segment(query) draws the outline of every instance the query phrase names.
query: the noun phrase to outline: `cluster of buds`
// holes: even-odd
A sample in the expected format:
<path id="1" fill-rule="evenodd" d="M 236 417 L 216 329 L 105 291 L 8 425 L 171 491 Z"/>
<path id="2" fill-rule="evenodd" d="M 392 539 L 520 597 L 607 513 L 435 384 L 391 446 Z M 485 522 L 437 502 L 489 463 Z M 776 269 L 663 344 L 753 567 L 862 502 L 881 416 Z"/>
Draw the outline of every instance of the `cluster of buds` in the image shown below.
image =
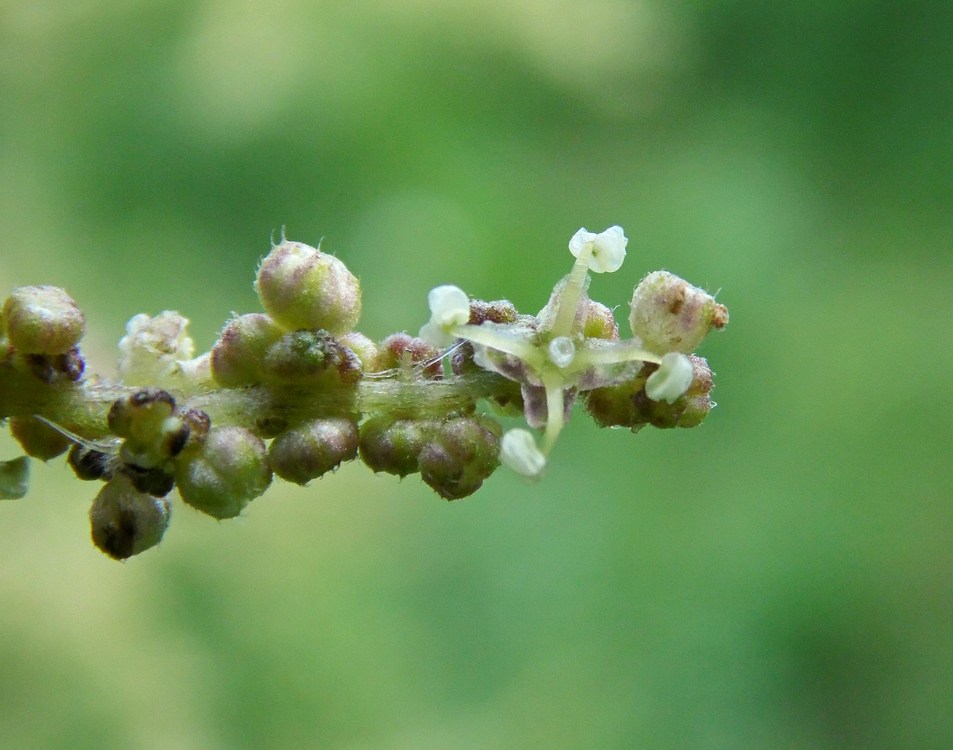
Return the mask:
<path id="1" fill-rule="evenodd" d="M 693 353 L 707 333 L 727 324 L 727 310 L 710 295 L 668 272 L 649 273 L 635 288 L 629 308 L 630 337 L 624 338 L 610 308 L 588 297 L 590 273 L 616 272 L 625 258 L 627 239 L 619 226 L 597 234 L 580 228 L 568 244 L 575 263 L 537 315 L 521 314 L 510 302 L 473 300 L 458 286 L 440 285 L 428 294 L 431 317 L 415 336 L 401 331 L 376 342 L 356 329 L 361 309 L 360 282 L 340 260 L 314 247 L 282 239 L 261 262 L 254 285 L 264 311 L 236 315 L 227 322 L 211 350 L 196 357 L 185 318 L 175 312 L 133 316 L 119 345 L 118 379 L 87 375 L 79 344 L 85 330 L 84 315 L 65 291 L 51 286 L 15 289 L 0 312 L 0 414 L 27 455 L 47 462 L 63 453 L 78 478 L 104 482 L 89 511 L 94 544 L 107 554 L 121 560 L 157 545 L 170 522 L 173 488 L 185 504 L 219 520 L 235 517 L 270 486 L 274 477 L 303 486 L 356 459 L 374 470 L 403 477 L 415 473 L 441 497 L 451 501 L 474 494 L 502 463 L 527 479 L 540 477 L 577 400 L 603 426 L 693 427 L 711 411 L 712 374 L 705 360 Z M 20 497 L 27 491 L 28 458 L 0 462 L 0 497 Z M 522 416 L 526 426 L 503 430 L 505 416 Z"/>

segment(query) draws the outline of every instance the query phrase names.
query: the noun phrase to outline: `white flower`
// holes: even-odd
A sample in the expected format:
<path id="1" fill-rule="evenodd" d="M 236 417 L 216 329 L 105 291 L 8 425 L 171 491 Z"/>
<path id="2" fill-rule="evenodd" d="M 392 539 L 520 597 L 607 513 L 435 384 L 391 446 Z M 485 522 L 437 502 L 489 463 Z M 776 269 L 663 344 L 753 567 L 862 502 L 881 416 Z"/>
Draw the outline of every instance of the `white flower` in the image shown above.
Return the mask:
<path id="1" fill-rule="evenodd" d="M 464 291 L 458 287 L 451 285 L 442 285 L 432 289 L 428 295 L 428 302 L 431 313 L 431 320 L 420 329 L 419 337 L 438 347 L 448 346 L 455 338 L 452 332 L 453 327 L 467 324 L 470 314 L 469 299 Z"/>
<path id="2" fill-rule="evenodd" d="M 589 248 L 591 253 L 588 263 L 590 270 L 597 273 L 614 272 L 620 268 L 624 260 L 626 253 L 627 239 L 622 228 L 618 226 L 613 226 L 598 234 L 590 232 L 584 228 L 579 229 L 570 240 L 569 247 L 571 254 L 578 259 Z"/>
<path id="3" fill-rule="evenodd" d="M 136 315 L 128 321 L 126 328 L 127 333 L 119 342 L 119 374 L 126 385 L 151 385 L 166 378 L 179 376 L 182 371 L 182 364 L 193 357 L 194 345 L 187 332 L 188 320 L 175 311 L 164 311 L 153 318 L 144 313 Z"/>
<path id="4" fill-rule="evenodd" d="M 673 403 L 686 392 L 691 385 L 693 378 L 693 368 L 690 360 L 686 355 L 676 352 L 671 352 L 663 355 L 659 368 L 648 377 L 645 387 L 645 393 L 652 400 Z"/>
<path id="5" fill-rule="evenodd" d="M 527 430 L 516 428 L 505 433 L 501 441 L 500 458 L 501 462 L 520 475 L 533 478 L 538 477 L 545 467 L 546 457 L 537 446 L 533 434 Z"/>

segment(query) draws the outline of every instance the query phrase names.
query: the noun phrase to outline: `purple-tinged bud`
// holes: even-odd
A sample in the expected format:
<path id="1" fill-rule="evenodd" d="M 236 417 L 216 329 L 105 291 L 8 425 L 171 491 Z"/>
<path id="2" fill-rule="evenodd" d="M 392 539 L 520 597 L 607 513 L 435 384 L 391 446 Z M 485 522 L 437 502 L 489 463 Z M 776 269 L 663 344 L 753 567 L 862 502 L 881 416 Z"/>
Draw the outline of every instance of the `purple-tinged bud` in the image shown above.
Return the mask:
<path id="1" fill-rule="evenodd" d="M 184 501 L 198 510 L 219 519 L 236 517 L 250 501 L 264 493 L 270 484 L 272 476 L 264 443 L 250 431 L 234 426 L 211 427 L 198 451 L 182 453 L 175 463 L 175 482 Z"/>
<path id="2" fill-rule="evenodd" d="M 280 383 L 299 384 L 310 384 L 319 378 L 328 384 L 353 385 L 362 377 L 361 362 L 352 350 L 341 344 L 325 330 L 301 330 L 286 334 L 272 345 L 266 352 L 263 364 L 263 372 L 267 380 Z"/>
<path id="3" fill-rule="evenodd" d="M 694 427 L 701 423 L 714 405 L 710 397 L 712 386 L 712 375 L 705 358 L 689 355 L 692 366 L 692 382 L 685 394 L 670 404 L 664 401 L 654 401 L 645 394 L 645 385 L 648 377 L 657 370 L 657 365 L 646 364 L 635 379 L 616 385 L 594 389 L 583 394 L 586 409 L 600 427 L 625 426 L 636 432 L 648 423 L 657 428 Z"/>
<path id="4" fill-rule="evenodd" d="M 216 382 L 225 387 L 240 387 L 257 383 L 262 380 L 262 363 L 268 349 L 284 335 L 284 331 L 267 315 L 258 313 L 237 316 L 228 322 L 221 333 L 211 352 L 211 367 L 212 375 Z"/>
<path id="5" fill-rule="evenodd" d="M 470 310 L 469 325 L 479 325 L 485 322 L 489 322 L 501 324 L 511 324 L 517 322 L 519 315 L 515 306 L 507 300 L 485 301 L 471 298 L 469 302 Z"/>
<path id="6" fill-rule="evenodd" d="M 3 318 L 7 336 L 16 350 L 24 354 L 37 354 L 50 355 L 65 354 L 79 342 L 85 331 L 85 318 L 74 301 L 63 289 L 52 286 L 29 286 L 15 289 L 5 302 L 3 308 Z"/>
<path id="7" fill-rule="evenodd" d="M 308 329 L 323 329 L 335 334 L 342 334 L 353 329 L 359 319 L 361 308 L 361 293 L 359 281 L 340 260 L 313 247 L 298 242 L 284 241 L 272 248 L 259 267 L 255 287 L 263 307 L 276 322 L 287 330 Z"/>
<path id="8" fill-rule="evenodd" d="M 364 422 L 360 428 L 360 456 L 363 462 L 375 472 L 384 472 L 403 477 L 418 471 L 418 456 L 423 447 L 439 427 L 439 423 L 429 420 L 392 419 L 388 417 L 375 417 Z"/>
<path id="9" fill-rule="evenodd" d="M 497 423 L 485 417 L 454 418 L 442 425 L 431 440 L 424 445 L 418 456 L 419 469 L 423 480 L 443 498 L 449 500 L 459 499 L 473 494 L 499 465 L 500 438 L 502 431 Z"/>
<path id="10" fill-rule="evenodd" d="M 331 418 L 311 421 L 281 433 L 269 446 L 269 460 L 275 474 L 285 480 L 302 485 L 335 469 L 343 462 L 357 458 L 359 439 L 358 427 L 352 420 L 344 418 Z"/>
<path id="11" fill-rule="evenodd" d="M 114 559 L 123 560 L 140 553 L 158 544 L 169 524 L 171 513 L 171 504 L 168 500 L 155 497 L 137 490 L 127 476 L 119 474 L 103 486 L 94 501 L 90 510 L 91 532 L 93 542 L 103 552 Z"/>
<path id="12" fill-rule="evenodd" d="M 423 339 L 402 332 L 390 335 L 381 342 L 379 355 L 374 366 L 374 371 L 382 371 L 392 369 L 399 369 L 406 370 L 419 365 L 423 365 L 419 373 L 426 379 L 440 379 L 442 375 L 442 364 L 440 360 L 440 350 Z"/>
<path id="13" fill-rule="evenodd" d="M 78 478 L 85 481 L 100 480 L 107 480 L 112 478 L 119 463 L 116 455 L 97 450 L 75 443 L 70 450 L 66 461 Z"/>
<path id="14" fill-rule="evenodd" d="M 713 297 L 703 290 L 668 272 L 658 271 L 649 274 L 635 287 L 630 305 L 629 321 L 633 334 L 641 339 L 646 349 L 659 353 L 675 352 L 688 353 L 693 352 L 712 329 L 720 330 L 728 324 L 728 312 L 726 307 L 716 302 Z"/>
<path id="15" fill-rule="evenodd" d="M 61 455 L 70 448 L 71 442 L 65 435 L 45 423 L 31 417 L 12 417 L 9 421 L 10 430 L 12 435 L 20 444 L 26 454 L 35 458 L 46 461 Z"/>

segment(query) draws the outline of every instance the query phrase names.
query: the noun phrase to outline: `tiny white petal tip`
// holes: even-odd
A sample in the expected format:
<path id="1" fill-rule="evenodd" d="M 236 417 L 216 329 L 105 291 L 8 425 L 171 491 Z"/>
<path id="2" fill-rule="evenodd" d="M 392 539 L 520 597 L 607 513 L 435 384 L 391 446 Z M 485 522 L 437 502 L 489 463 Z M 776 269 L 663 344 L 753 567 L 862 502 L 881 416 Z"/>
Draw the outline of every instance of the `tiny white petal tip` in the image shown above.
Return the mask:
<path id="1" fill-rule="evenodd" d="M 438 347 L 445 347 L 452 343 L 455 338 L 452 333 L 453 327 L 468 323 L 470 313 L 469 299 L 464 291 L 458 287 L 451 285 L 443 285 L 433 288 L 428 295 L 428 302 L 431 313 L 431 320 L 420 329 L 419 337 Z"/>
<path id="2" fill-rule="evenodd" d="M 620 268 L 625 258 L 626 253 L 627 239 L 622 228 L 618 226 L 613 226 L 598 234 L 590 232 L 584 228 L 579 229 L 570 240 L 569 247 L 571 254 L 578 259 L 587 247 L 591 247 L 591 255 L 589 261 L 589 269 L 596 273 L 613 272 Z"/>
<path id="3" fill-rule="evenodd" d="M 646 381 L 645 390 L 647 396 L 653 401 L 665 401 L 671 404 L 687 392 L 693 380 L 693 368 L 690 360 L 686 355 L 676 352 L 671 352 L 663 356 L 658 370 L 652 373 Z"/>
<path id="4" fill-rule="evenodd" d="M 527 430 L 517 428 L 510 430 L 504 434 L 501 442 L 500 457 L 501 462 L 515 472 L 523 476 L 534 478 L 540 476 L 546 464 L 546 457 L 537 446 L 533 434 Z"/>

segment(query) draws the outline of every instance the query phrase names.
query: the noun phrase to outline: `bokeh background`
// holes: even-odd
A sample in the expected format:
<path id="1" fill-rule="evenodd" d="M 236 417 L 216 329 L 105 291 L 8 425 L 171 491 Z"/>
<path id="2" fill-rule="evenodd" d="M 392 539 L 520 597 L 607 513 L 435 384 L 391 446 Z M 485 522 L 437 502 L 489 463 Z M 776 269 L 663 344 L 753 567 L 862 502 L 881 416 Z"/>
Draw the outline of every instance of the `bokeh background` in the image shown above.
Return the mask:
<path id="1" fill-rule="evenodd" d="M 278 483 L 236 522 L 216 523 L 179 504 L 162 546 L 122 565 L 106 559 L 89 543 L 86 513 L 95 488 L 75 481 L 60 460 L 36 467 L 30 496 L 0 506 L 0 746 L 7 748 L 323 748 L 399 750 L 422 748 L 947 748 L 953 746 L 953 346 L 953 3 L 562 0 L 354 1 L 1 0 L 0 5 L 0 290 L 37 282 L 66 286 L 88 314 L 91 369 L 109 372 L 127 318 L 176 308 L 191 318 L 196 344 L 206 350 L 229 313 L 258 310 L 251 283 L 256 264 L 278 232 L 334 251 L 363 279 L 365 332 L 375 338 L 424 323 L 429 288 L 454 282 L 480 298 L 507 297 L 533 313 L 570 264 L 566 243 L 576 229 L 622 224 L 631 240 L 622 272 L 593 279 L 592 295 L 624 312 L 633 285 L 644 272 L 664 267 L 716 292 L 731 311 L 731 325 L 702 347 L 717 373 L 717 409 L 697 431 L 599 431 L 580 412 L 560 442 L 545 481 L 530 485 L 501 470 L 472 498 L 448 505 L 412 476 L 402 483 L 353 464 L 303 490 Z M 0 448 L 10 458 L 16 447 L 4 433 Z"/>

